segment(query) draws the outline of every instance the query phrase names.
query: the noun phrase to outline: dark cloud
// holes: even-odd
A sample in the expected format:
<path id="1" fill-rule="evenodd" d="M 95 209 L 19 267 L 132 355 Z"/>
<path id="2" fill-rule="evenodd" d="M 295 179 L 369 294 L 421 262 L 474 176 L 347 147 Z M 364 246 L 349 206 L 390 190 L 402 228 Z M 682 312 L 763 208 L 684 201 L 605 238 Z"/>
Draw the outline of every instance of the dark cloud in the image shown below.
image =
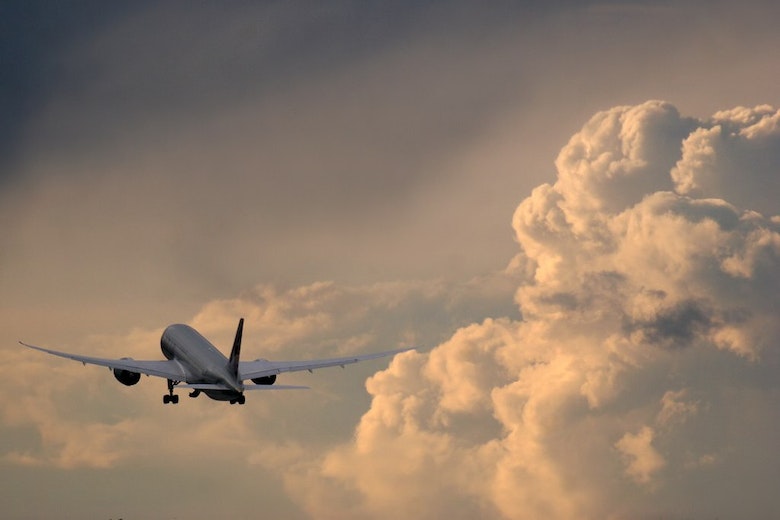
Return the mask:
<path id="1" fill-rule="evenodd" d="M 696 339 L 707 333 L 712 323 L 711 311 L 701 302 L 689 300 L 679 302 L 670 308 L 665 308 L 659 311 L 651 321 L 636 323 L 632 324 L 631 329 L 641 331 L 645 340 L 651 345 L 669 349 L 679 349 L 691 346 Z"/>
<path id="2" fill-rule="evenodd" d="M 42 140 L 49 150 L 78 148 L 91 151 L 138 133 L 174 132 L 181 126 L 199 125 L 203 119 L 228 107 L 236 107 L 273 92 L 283 91 L 318 76 L 336 73 L 352 64 L 366 62 L 402 41 L 418 39 L 424 24 L 444 12 L 446 3 L 401 2 L 392 4 L 339 1 L 324 5 L 309 1 L 185 5 L 174 3 L 162 5 L 149 1 L 104 3 L 92 1 L 58 3 L 10 1 L 2 4 L 2 76 L 0 101 L 4 116 L 0 129 L 0 144 L 6 161 L 25 153 L 30 140 Z M 390 97 L 384 101 L 389 105 L 398 101 Z M 176 126 L 167 126 L 176 118 Z"/>
<path id="3" fill-rule="evenodd" d="M 30 138 L 29 120 L 67 81 L 68 71 L 64 69 L 58 58 L 60 52 L 78 41 L 87 40 L 96 32 L 125 16 L 143 8 L 151 2 L 115 2 L 108 4 L 99 1 L 49 2 L 11 0 L 0 4 L 0 111 L 3 115 L 0 122 L 0 175 L 7 177 L 14 171 L 13 166 L 25 152 L 26 140 Z"/>

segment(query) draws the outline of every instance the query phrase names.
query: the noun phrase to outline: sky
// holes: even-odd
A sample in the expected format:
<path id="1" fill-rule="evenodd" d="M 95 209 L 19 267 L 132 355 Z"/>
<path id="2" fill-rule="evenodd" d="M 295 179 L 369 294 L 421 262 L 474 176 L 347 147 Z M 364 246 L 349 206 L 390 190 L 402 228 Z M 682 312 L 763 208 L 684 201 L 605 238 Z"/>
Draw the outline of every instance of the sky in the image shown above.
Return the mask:
<path id="1" fill-rule="evenodd" d="M 465 2 L 337 2 L 303 2 L 4 2 L 0 6 L 0 508 L 3 518 L 200 518 L 272 516 L 295 519 L 391 518 L 602 519 L 761 519 L 779 517 L 780 435 L 780 326 L 777 321 L 780 283 L 780 121 L 778 8 L 771 2 L 497 2 L 487 7 Z M 226 352 L 240 317 L 246 318 L 242 355 L 279 360 L 349 355 L 412 345 L 420 350 L 348 367 L 285 375 L 279 382 L 312 386 L 305 392 L 265 392 L 238 406 L 183 395 L 178 406 L 162 406 L 165 382 L 151 378 L 125 388 L 108 372 L 23 349 L 17 340 L 88 355 L 160 360 L 159 337 L 170 323 L 190 323 Z"/>

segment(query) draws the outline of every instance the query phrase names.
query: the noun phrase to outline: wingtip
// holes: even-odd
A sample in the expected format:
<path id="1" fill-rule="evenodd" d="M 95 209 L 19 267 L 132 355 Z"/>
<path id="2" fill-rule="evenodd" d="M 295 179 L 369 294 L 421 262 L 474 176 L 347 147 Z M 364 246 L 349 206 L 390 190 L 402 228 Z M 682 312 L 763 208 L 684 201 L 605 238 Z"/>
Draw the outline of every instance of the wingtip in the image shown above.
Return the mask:
<path id="1" fill-rule="evenodd" d="M 48 352 L 48 350 L 44 348 L 23 342 L 24 341 L 19 340 L 19 344 L 27 348 L 29 348 L 35 350 L 44 352 Z"/>

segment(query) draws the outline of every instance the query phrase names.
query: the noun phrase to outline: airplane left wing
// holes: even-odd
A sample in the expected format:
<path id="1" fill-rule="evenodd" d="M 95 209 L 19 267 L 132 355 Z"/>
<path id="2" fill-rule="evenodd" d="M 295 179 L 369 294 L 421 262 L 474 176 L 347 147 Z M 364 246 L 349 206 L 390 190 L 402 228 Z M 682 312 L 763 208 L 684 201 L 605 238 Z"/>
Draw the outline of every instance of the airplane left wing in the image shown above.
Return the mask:
<path id="1" fill-rule="evenodd" d="M 37 350 L 53 355 L 77 361 L 86 364 L 90 364 L 107 367 L 111 369 L 117 369 L 140 373 L 147 375 L 155 376 L 178 381 L 182 381 L 186 379 L 186 374 L 181 366 L 178 362 L 171 360 L 162 360 L 142 361 L 134 360 L 129 358 L 119 359 L 111 359 L 86 356 L 52 350 L 38 346 L 30 345 L 20 341 L 19 343 L 29 348 Z"/>
<path id="2" fill-rule="evenodd" d="M 412 347 L 362 355 L 318 360 L 296 361 L 271 361 L 265 360 L 245 361 L 239 362 L 239 376 L 241 380 L 260 378 L 287 372 L 303 371 L 305 370 L 312 371 L 316 369 L 335 366 L 343 366 L 359 362 L 391 356 L 405 351 L 416 350 Z"/>

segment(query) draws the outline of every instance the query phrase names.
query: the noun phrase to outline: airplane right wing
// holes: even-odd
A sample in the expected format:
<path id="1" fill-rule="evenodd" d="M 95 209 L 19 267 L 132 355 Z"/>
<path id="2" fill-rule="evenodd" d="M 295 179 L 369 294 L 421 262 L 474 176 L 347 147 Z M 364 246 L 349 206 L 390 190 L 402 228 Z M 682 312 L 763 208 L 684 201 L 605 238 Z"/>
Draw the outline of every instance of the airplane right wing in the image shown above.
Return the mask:
<path id="1" fill-rule="evenodd" d="M 311 372 L 316 369 L 335 366 L 343 366 L 359 362 L 391 356 L 405 351 L 416 350 L 412 347 L 370 354 L 317 360 L 291 361 L 270 361 L 261 359 L 253 361 L 243 361 L 239 363 L 239 376 L 241 380 L 252 379 L 270 376 L 288 372 L 302 371 L 306 370 Z"/>

